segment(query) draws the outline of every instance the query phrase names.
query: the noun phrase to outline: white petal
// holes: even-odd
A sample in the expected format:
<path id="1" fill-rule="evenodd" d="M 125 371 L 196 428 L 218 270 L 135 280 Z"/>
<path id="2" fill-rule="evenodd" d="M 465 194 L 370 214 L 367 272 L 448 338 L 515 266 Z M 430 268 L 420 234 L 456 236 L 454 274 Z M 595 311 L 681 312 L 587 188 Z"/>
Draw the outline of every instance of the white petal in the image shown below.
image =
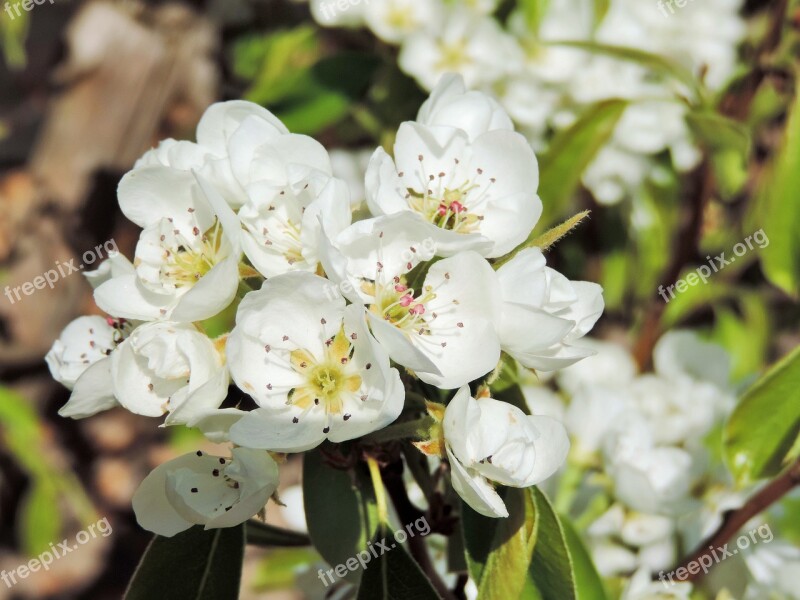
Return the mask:
<path id="1" fill-rule="evenodd" d="M 502 500 L 495 490 L 487 480 L 475 472 L 470 473 L 461 464 L 448 448 L 447 453 L 451 468 L 451 481 L 454 489 L 465 502 L 478 513 L 488 517 L 497 518 L 504 518 L 510 516 Z"/>
<path id="2" fill-rule="evenodd" d="M 119 405 L 113 394 L 112 381 L 110 369 L 111 360 L 107 358 L 94 364 L 82 374 L 76 383 L 69 400 L 59 411 L 59 416 L 76 419 L 83 419 Z"/>
<path id="3" fill-rule="evenodd" d="M 326 425 L 324 417 L 321 413 L 311 412 L 301 421 L 297 423 L 292 423 L 290 418 L 277 414 L 270 409 L 261 408 L 249 413 L 230 428 L 230 439 L 236 444 L 250 448 L 256 448 L 288 453 L 301 452 L 312 449 L 320 444 L 326 439 L 326 434 L 322 432 Z"/>

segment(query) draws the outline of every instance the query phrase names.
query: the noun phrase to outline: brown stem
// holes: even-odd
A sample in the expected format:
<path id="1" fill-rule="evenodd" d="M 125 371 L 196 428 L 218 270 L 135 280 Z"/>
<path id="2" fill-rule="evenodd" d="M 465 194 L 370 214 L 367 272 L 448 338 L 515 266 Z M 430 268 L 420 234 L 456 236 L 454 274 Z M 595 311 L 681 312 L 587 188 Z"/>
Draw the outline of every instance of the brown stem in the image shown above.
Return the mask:
<path id="1" fill-rule="evenodd" d="M 800 484 L 800 459 L 793 465 L 751 497 L 742 507 L 734 511 L 727 512 L 720 527 L 711 537 L 701 544 L 697 550 L 673 569 L 673 573 L 680 568 L 688 569 L 688 565 L 693 562 L 699 562 L 700 558 L 709 555 L 713 555 L 713 551 L 725 545 L 752 518 L 767 509 Z M 705 573 L 702 570 L 695 574 L 689 573 L 687 581 L 694 581 L 703 577 Z M 654 575 L 654 579 L 658 579 L 658 575 Z"/>

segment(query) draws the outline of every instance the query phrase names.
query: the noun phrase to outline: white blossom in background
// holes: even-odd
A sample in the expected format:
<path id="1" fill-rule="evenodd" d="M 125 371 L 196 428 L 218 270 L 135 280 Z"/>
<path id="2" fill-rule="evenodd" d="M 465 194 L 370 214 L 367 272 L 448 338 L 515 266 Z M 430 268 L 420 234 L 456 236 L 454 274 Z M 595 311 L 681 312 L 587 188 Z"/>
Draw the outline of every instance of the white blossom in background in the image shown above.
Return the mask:
<path id="1" fill-rule="evenodd" d="M 527 415 L 513 405 L 490 398 L 472 399 L 468 387 L 462 387 L 449 403 L 445 411 L 443 422 L 445 446 L 450 465 L 453 487 L 467 504 L 481 514 L 490 517 L 508 517 L 508 511 L 491 482 L 513 487 L 530 487 L 550 477 L 563 464 L 569 450 L 569 442 L 566 431 L 561 423 L 549 417 Z"/>
<path id="2" fill-rule="evenodd" d="M 752 579 L 747 588 L 744 600 L 760 600 L 764 598 L 777 598 L 789 600 L 795 600 L 800 599 L 800 548 L 781 540 L 764 540 L 771 542 L 767 545 L 759 545 L 753 548 L 744 555 L 745 562 Z"/>
<path id="3" fill-rule="evenodd" d="M 415 0 L 364 0 L 364 18 L 367 25 L 378 38 L 390 43 L 399 43 L 412 34 L 421 31 L 435 32 L 440 26 L 444 11 L 444 4 L 439 0 L 427 0 L 423 1 Z"/>
<path id="4" fill-rule="evenodd" d="M 652 581 L 650 572 L 646 569 L 639 569 L 632 577 L 625 588 L 620 600 L 690 600 L 693 589 L 692 583 L 682 582 L 678 582 L 665 588 L 663 583 L 658 581 Z"/>
<path id="5" fill-rule="evenodd" d="M 198 452 L 182 456 L 159 466 L 145 478 L 133 498 L 133 508 L 139 523 L 143 528 L 165 537 L 171 537 L 196 525 L 203 525 L 206 530 L 236 526 L 260 512 L 278 486 L 278 466 L 266 451 L 235 447 L 229 459 Z"/>
<path id="6" fill-rule="evenodd" d="M 359 209 L 366 202 L 365 176 L 373 150 L 369 149 L 355 150 L 334 149 L 330 151 L 330 156 L 333 175 L 345 182 L 350 194 L 351 207 L 354 211 Z"/>
<path id="7" fill-rule="evenodd" d="M 227 352 L 232 376 L 238 387 L 251 396 L 260 408 L 243 416 L 231 429 L 231 440 L 240 445 L 286 452 L 307 450 L 320 444 L 326 439 L 336 442 L 357 438 L 384 427 L 396 419 L 403 407 L 404 390 L 397 370 L 389 367 L 389 357 L 368 331 L 362 307 L 354 305 L 345 308 L 344 297 L 325 297 L 331 284 L 320 277 L 304 273 L 289 273 L 269 280 L 260 291 L 248 294 L 239 307 L 236 327 L 230 335 Z"/>

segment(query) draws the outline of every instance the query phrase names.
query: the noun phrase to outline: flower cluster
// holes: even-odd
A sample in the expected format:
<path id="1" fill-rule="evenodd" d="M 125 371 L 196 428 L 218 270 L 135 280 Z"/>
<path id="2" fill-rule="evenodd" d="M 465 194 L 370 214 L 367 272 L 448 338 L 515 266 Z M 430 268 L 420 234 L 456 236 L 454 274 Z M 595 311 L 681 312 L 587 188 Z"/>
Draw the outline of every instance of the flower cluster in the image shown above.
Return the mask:
<path id="1" fill-rule="evenodd" d="M 730 383 L 730 360 L 723 348 L 702 340 L 691 331 L 674 331 L 664 335 L 654 350 L 654 373 L 638 374 L 632 355 L 614 343 L 584 340 L 597 354 L 554 375 L 560 394 L 538 383 L 522 387 L 532 412 L 565 422 L 572 444 L 566 467 L 561 471 L 556 498 L 585 525 L 586 538 L 595 564 L 603 577 L 630 577 L 623 598 L 627 600 L 644 600 L 655 597 L 689 599 L 693 586 L 677 581 L 665 588 L 664 583 L 651 581 L 651 573 L 669 571 L 680 557 L 694 550 L 722 524 L 725 512 L 742 507 L 748 491 L 737 489 L 723 465 L 708 449 L 736 402 Z M 775 573 L 798 563 L 797 549 L 778 542 L 773 546 L 759 546 L 744 554 L 748 575 L 748 597 L 761 598 L 764 590 L 787 587 Z"/>
<path id="2" fill-rule="evenodd" d="M 708 89 L 718 90 L 732 77 L 737 63 L 737 47 L 745 35 L 745 22 L 739 15 L 742 0 L 715 0 L 692 2 L 666 16 L 664 3 L 620 0 L 597 4 L 580 0 L 521 3 L 502 24 L 493 14 L 500 4 L 495 0 L 460 2 L 441 0 L 374 0 L 355 4 L 345 11 L 330 15 L 323 10 L 327 0 L 310 0 L 312 14 L 322 26 L 365 26 L 386 43 L 400 46 L 399 67 L 430 91 L 445 71 L 460 73 L 470 86 L 494 95 L 537 149 L 545 147 L 552 134 L 571 125 L 587 106 L 607 100 L 623 99 L 629 102 L 610 139 L 583 175 L 583 181 L 600 203 L 613 204 L 634 193 L 653 173 L 659 156 L 668 154 L 675 169 L 686 172 L 697 164 L 701 156 L 686 124 L 686 98 L 692 98 L 693 91 L 639 63 L 621 58 L 627 49 L 662 57 L 701 77 Z M 587 52 L 588 43 L 616 47 L 615 53 Z"/>
<path id="3" fill-rule="evenodd" d="M 550 476 L 563 462 L 569 446 L 563 425 L 546 417 L 533 417 L 502 401 L 472 396 L 468 386 L 493 374 L 504 352 L 528 368 L 545 371 L 569 366 L 592 353 L 578 343 L 603 312 L 602 289 L 596 284 L 571 281 L 547 266 L 541 251 L 527 243 L 541 213 L 536 156 L 500 105 L 484 93 L 468 91 L 461 77 L 447 75 L 422 108 L 417 121 L 401 125 L 391 155 L 379 148 L 371 158 L 364 184 L 371 217 L 355 220 L 348 185 L 334 176 L 328 151 L 312 138 L 291 133 L 273 114 L 254 104 L 236 100 L 210 106 L 198 126 L 196 142 L 167 140 L 143 156 L 119 184 L 121 212 L 142 229 L 132 263 L 118 255 L 90 276 L 97 304 L 109 317 L 82 317 L 68 326 L 47 357 L 54 377 L 73 390 L 60 414 L 81 419 L 118 405 L 134 413 L 200 429 L 211 441 L 233 443 L 232 458 L 190 454 L 160 466 L 144 481 L 133 502 L 141 526 L 168 537 L 197 523 L 210 528 L 236 525 L 261 511 L 279 482 L 275 453 L 293 453 L 359 438 L 389 426 L 404 410 L 407 387 L 414 384 L 458 392 L 444 411 L 442 453 L 450 459 L 453 486 L 477 511 L 494 516 L 508 515 L 490 482 L 527 488 Z M 235 326 L 214 340 L 206 334 L 209 319 L 218 321 L 235 306 Z M 245 410 L 244 395 L 255 408 Z"/>

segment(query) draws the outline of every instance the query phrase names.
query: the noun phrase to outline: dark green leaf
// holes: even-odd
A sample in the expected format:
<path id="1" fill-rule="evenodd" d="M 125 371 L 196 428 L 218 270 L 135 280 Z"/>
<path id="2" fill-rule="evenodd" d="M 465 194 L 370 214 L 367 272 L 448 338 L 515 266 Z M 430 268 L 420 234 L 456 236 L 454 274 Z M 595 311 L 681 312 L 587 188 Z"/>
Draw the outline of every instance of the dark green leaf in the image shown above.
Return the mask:
<path id="1" fill-rule="evenodd" d="M 265 547 L 296 547 L 309 546 L 312 542 L 307 535 L 293 531 L 273 526 L 255 520 L 251 520 L 246 523 L 246 539 L 248 544 Z"/>
<path id="2" fill-rule="evenodd" d="M 368 551 L 361 555 L 365 565 L 358 593 L 357 600 L 437 600 L 439 597 L 432 585 L 416 563 L 407 553 L 400 543 L 382 526 L 373 540 L 371 547 L 378 556 L 371 555 Z M 388 551 L 384 551 L 374 542 L 381 542 L 388 547 Z M 368 555 L 369 559 L 363 558 Z"/>
<path id="3" fill-rule="evenodd" d="M 321 449 L 316 449 L 304 454 L 303 469 L 303 487 L 306 519 L 310 536 L 315 547 L 328 564 L 335 567 L 365 549 L 369 540 L 373 537 L 377 529 L 378 520 L 373 488 L 367 477 L 357 486 L 348 471 L 336 469 L 325 463 Z M 352 582 L 358 582 L 362 571 L 348 571 L 346 577 Z"/>
<path id="4" fill-rule="evenodd" d="M 743 485 L 778 474 L 790 459 L 794 458 L 791 454 L 800 434 L 800 346 L 774 366 L 746 392 L 726 425 L 724 439 L 726 460 L 737 481 Z"/>
<path id="5" fill-rule="evenodd" d="M 245 540 L 245 526 L 241 525 L 231 528 L 205 531 L 200 525 L 170 538 L 156 536 L 145 553 L 124 596 L 125 600 L 152 600 L 156 598 L 164 598 L 186 600 L 236 600 L 239 595 Z"/>

